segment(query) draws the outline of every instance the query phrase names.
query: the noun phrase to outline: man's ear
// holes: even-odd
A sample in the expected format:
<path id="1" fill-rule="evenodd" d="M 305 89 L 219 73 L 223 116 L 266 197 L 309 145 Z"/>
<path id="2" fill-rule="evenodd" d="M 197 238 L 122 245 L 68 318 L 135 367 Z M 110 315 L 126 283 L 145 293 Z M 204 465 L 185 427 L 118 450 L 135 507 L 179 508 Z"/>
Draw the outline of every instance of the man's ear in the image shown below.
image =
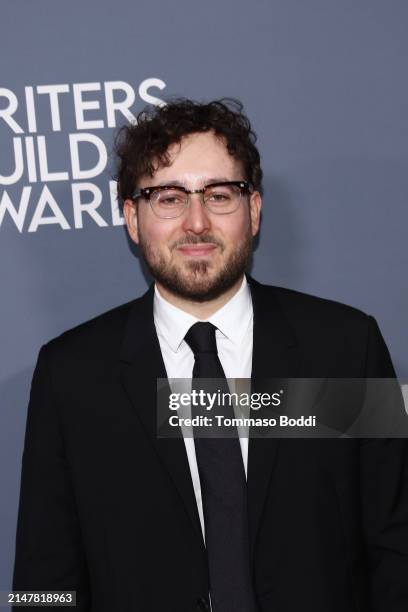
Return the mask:
<path id="1" fill-rule="evenodd" d="M 252 235 L 254 236 L 258 233 L 260 225 L 260 218 L 262 203 L 262 197 L 258 191 L 254 191 L 254 192 L 250 194 L 249 207 L 250 216 L 251 220 L 251 225 Z"/>
<path id="2" fill-rule="evenodd" d="M 138 223 L 137 206 L 136 202 L 130 199 L 125 199 L 123 206 L 123 213 L 129 234 L 132 240 L 137 244 L 139 243 Z"/>

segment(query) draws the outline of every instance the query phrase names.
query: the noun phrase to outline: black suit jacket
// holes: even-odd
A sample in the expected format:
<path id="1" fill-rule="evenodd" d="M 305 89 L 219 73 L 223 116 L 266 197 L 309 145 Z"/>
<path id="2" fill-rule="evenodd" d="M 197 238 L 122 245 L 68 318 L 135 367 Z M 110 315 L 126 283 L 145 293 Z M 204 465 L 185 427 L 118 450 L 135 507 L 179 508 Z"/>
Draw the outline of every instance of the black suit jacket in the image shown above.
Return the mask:
<path id="1" fill-rule="evenodd" d="M 17 589 L 56 590 L 77 590 L 77 609 L 86 612 L 191 612 L 204 609 L 209 590 L 204 546 L 183 439 L 158 439 L 156 431 L 156 378 L 167 376 L 153 322 L 153 284 L 144 295 L 62 334 L 41 348 L 32 383 L 24 449 L 13 588 Z M 248 459 L 248 491 L 251 567 L 260 612 L 406 612 L 408 608 L 408 527 L 407 444 L 405 439 L 250 439 Z M 394 373 L 389 354 L 374 319 L 353 308 L 285 289 L 263 285 L 248 276 L 254 307 L 254 332 L 252 377 L 393 377 Z"/>

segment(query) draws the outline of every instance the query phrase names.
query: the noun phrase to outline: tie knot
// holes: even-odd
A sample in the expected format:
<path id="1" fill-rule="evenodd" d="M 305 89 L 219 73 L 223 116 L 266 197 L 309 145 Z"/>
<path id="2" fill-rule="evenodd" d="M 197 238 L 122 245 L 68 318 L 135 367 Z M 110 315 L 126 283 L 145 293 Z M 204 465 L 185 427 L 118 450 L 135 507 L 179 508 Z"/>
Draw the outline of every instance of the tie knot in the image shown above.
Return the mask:
<path id="1" fill-rule="evenodd" d="M 211 322 L 198 322 L 193 324 L 185 336 L 185 340 L 195 355 L 198 353 L 217 353 L 217 348 L 215 334 L 216 328 Z"/>

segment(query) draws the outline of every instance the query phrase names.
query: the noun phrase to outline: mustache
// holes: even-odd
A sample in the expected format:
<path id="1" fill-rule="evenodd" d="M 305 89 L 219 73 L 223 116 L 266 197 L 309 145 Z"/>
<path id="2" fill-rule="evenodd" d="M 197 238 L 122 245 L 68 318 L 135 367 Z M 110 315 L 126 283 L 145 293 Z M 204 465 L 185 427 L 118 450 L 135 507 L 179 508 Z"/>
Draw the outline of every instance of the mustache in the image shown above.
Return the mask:
<path id="1" fill-rule="evenodd" d="M 223 249 L 224 247 L 223 242 L 210 235 L 196 236 L 187 236 L 174 242 L 171 249 L 177 248 L 184 245 L 193 244 L 197 244 L 208 243 L 215 244 Z"/>

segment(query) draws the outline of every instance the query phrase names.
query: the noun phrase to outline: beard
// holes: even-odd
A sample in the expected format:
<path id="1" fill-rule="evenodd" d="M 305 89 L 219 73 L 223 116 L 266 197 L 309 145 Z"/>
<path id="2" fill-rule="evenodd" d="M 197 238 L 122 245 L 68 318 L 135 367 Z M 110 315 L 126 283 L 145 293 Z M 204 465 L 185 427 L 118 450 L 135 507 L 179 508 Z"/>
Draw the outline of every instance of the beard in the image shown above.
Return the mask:
<path id="1" fill-rule="evenodd" d="M 143 239 L 143 235 L 139 231 L 139 246 L 148 269 L 153 278 L 160 283 L 170 292 L 179 297 L 196 302 L 203 302 L 215 299 L 227 291 L 241 278 L 249 264 L 252 254 L 252 234 L 249 226 L 248 231 L 228 257 L 221 265 L 218 270 L 214 270 L 215 266 L 211 261 L 196 259 L 190 259 L 180 263 L 167 262 L 161 253 L 155 250 L 149 242 Z M 172 245 L 172 250 L 184 244 L 210 243 L 217 244 L 222 254 L 225 249 L 223 242 L 210 235 L 204 236 L 188 236 Z"/>

